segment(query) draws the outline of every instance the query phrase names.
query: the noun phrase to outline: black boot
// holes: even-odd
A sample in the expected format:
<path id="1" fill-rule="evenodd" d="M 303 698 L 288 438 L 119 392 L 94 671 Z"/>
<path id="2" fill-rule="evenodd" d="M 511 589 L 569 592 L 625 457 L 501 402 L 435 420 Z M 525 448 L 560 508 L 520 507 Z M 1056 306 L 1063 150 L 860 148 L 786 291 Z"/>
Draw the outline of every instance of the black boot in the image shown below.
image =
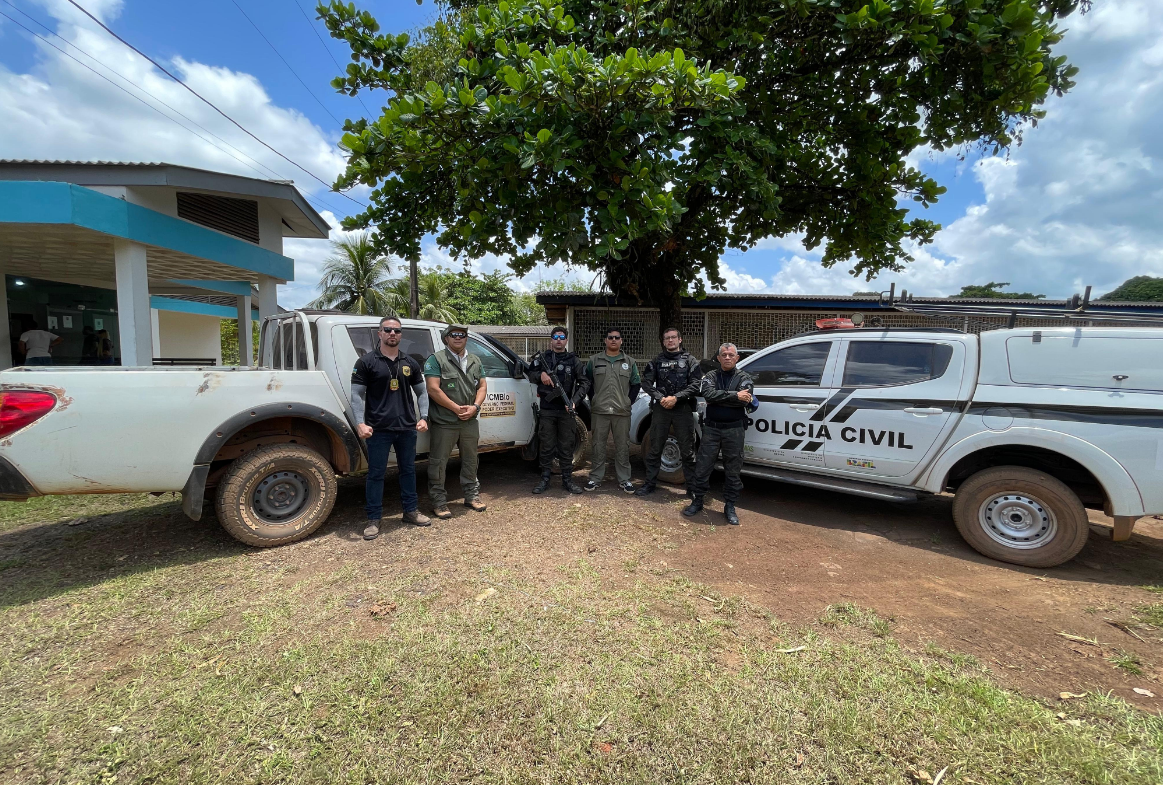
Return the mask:
<path id="1" fill-rule="evenodd" d="M 700 513 L 704 507 L 702 496 L 693 496 L 690 504 L 682 510 L 682 514 L 687 517 L 692 517 Z"/>
<path id="2" fill-rule="evenodd" d="M 571 474 L 562 474 L 562 487 L 568 492 L 572 494 L 581 494 L 584 492 L 582 487 L 574 482 Z"/>
<path id="3" fill-rule="evenodd" d="M 635 491 L 635 496 L 644 497 L 654 492 L 657 487 L 655 483 L 647 482 Z"/>
<path id="4" fill-rule="evenodd" d="M 724 504 L 724 514 L 728 525 L 739 525 L 740 522 L 733 503 L 728 502 Z"/>
<path id="5" fill-rule="evenodd" d="M 540 494 L 545 492 L 549 487 L 551 480 L 551 476 L 549 472 L 543 472 L 539 483 L 531 492 L 535 494 Z"/>

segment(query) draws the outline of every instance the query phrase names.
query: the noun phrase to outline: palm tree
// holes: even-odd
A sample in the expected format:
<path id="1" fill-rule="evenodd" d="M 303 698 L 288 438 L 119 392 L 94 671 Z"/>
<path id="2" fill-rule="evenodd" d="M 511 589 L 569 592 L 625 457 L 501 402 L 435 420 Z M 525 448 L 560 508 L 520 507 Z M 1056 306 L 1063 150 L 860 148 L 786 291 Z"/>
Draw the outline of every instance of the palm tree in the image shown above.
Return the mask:
<path id="1" fill-rule="evenodd" d="M 387 300 L 387 288 L 392 283 L 388 277 L 391 271 L 391 260 L 386 256 L 378 255 L 367 231 L 332 242 L 333 254 L 326 261 L 322 278 L 319 285 L 322 294 L 309 305 L 314 308 L 336 308 L 343 311 L 364 315 L 371 314 L 386 314 L 390 309 Z"/>
<path id="2" fill-rule="evenodd" d="M 418 273 L 418 290 L 420 307 L 418 317 L 420 319 L 450 323 L 458 321 L 460 317 L 448 303 L 447 276 L 442 276 L 438 271 L 426 271 Z M 406 314 L 409 310 L 410 295 L 408 278 L 389 280 L 385 293 L 385 304 L 394 313 Z"/>

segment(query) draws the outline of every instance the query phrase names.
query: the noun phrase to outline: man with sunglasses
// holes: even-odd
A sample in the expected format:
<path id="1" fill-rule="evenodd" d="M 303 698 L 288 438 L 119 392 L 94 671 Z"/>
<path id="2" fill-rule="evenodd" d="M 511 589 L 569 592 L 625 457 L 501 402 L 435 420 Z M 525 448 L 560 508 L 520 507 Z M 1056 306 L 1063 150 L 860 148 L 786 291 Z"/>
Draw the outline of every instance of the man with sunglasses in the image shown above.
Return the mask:
<path id="1" fill-rule="evenodd" d="M 622 351 L 622 335 L 619 329 L 608 329 L 605 339 L 605 351 L 591 357 L 585 368 L 585 374 L 590 385 L 592 436 L 592 468 L 585 489 L 592 491 L 600 487 L 605 475 L 608 436 L 612 433 L 615 445 L 615 468 L 619 486 L 625 493 L 635 493 L 629 460 L 629 436 L 631 407 L 639 392 L 641 383 L 639 372 L 633 359 Z"/>
<path id="2" fill-rule="evenodd" d="M 381 319 L 376 346 L 357 360 L 352 372 L 350 400 L 359 437 L 367 441 L 368 469 L 365 488 L 367 524 L 363 538 L 370 540 L 378 537 L 381 521 L 385 474 L 390 451 L 394 447 L 396 452 L 403 522 L 426 527 L 431 521 L 418 511 L 415 465 L 417 435 L 429 429 L 426 420 L 429 403 L 420 365 L 411 357 L 401 352 L 402 324 L 396 316 Z M 413 392 L 417 398 L 414 406 L 412 398 Z"/>
<path id="3" fill-rule="evenodd" d="M 550 349 L 535 356 L 529 366 L 527 378 L 536 385 L 539 402 L 539 419 L 538 430 L 541 479 L 532 492 L 536 494 L 544 493 L 550 485 L 552 460 L 557 456 L 562 474 L 562 487 L 570 493 L 581 494 L 583 489 L 572 480 L 572 457 L 575 444 L 575 421 L 573 410 L 589 389 L 589 381 L 585 374 L 585 364 L 567 348 L 568 331 L 565 327 L 553 326 L 550 332 Z M 555 374 L 560 387 L 559 391 L 549 373 Z"/>
<path id="4" fill-rule="evenodd" d="M 487 385 L 480 359 L 467 351 L 468 329 L 462 325 L 449 325 L 440 333 L 446 346 L 427 359 L 423 371 L 432 405 L 429 410 L 431 430 L 428 472 L 429 494 L 435 517 L 442 519 L 451 519 L 445 482 L 447 464 L 453 448 L 459 447 L 461 464 L 460 479 L 466 507 L 479 512 L 487 508 L 481 499 L 477 474 L 479 430 L 478 416 L 487 392 Z"/>

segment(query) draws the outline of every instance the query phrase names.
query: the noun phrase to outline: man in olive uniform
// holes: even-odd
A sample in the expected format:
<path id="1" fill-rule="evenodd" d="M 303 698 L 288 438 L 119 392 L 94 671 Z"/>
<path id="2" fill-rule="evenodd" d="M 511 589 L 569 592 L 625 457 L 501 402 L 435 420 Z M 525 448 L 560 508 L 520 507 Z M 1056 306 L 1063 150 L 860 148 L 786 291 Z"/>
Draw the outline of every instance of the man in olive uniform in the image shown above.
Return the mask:
<path id="1" fill-rule="evenodd" d="M 612 433 L 615 445 L 615 467 L 619 486 L 625 493 L 634 493 L 629 460 L 629 435 L 631 407 L 640 390 L 641 378 L 634 360 L 622 351 L 622 335 L 619 329 L 609 329 L 605 338 L 605 352 L 594 355 L 587 363 L 585 373 L 590 385 L 592 437 L 592 468 L 585 489 L 592 491 L 600 487 L 605 475 L 608 436 Z"/>
<path id="2" fill-rule="evenodd" d="M 429 357 L 423 368 L 429 396 L 430 442 L 428 472 L 429 494 L 435 517 L 442 519 L 451 518 L 445 484 L 447 463 L 454 447 L 459 447 L 461 464 L 460 479 L 466 506 L 476 511 L 484 511 L 486 507 L 479 494 L 478 468 L 479 412 L 486 395 L 486 381 L 479 358 L 467 352 L 468 328 L 461 325 L 448 325 L 441 334 L 446 347 Z"/>
<path id="3" fill-rule="evenodd" d="M 711 473 L 721 451 L 726 476 L 724 484 L 724 514 L 728 524 L 739 525 L 739 519 L 735 509 L 735 504 L 743 487 L 740 475 L 743 462 L 745 435 L 749 413 L 759 408 L 754 399 L 752 379 L 746 372 L 736 368 L 739 350 L 732 344 L 726 343 L 720 346 L 717 356 L 720 368 L 707 373 L 701 381 L 699 392 L 707 404 L 694 478 L 689 487 L 693 498 L 689 506 L 682 511 L 684 516 L 693 517 L 702 511 Z"/>
<path id="4" fill-rule="evenodd" d="M 678 328 L 668 327 L 663 331 L 661 341 L 664 351 L 646 365 L 642 380 L 642 389 L 651 399 L 650 449 L 645 458 L 647 474 L 645 483 L 635 492 L 637 496 L 646 496 L 656 490 L 663 451 L 672 429 L 678 444 L 688 493 L 695 471 L 694 432 L 694 413 L 696 409 L 698 392 L 703 373 L 696 358 L 682 349 L 682 336 Z"/>
<path id="5" fill-rule="evenodd" d="M 561 470 L 563 488 L 570 493 L 581 494 L 583 489 L 572 480 L 572 458 L 575 442 L 574 409 L 590 387 L 585 372 L 585 364 L 572 352 L 567 349 L 568 329 L 555 325 L 550 332 L 550 349 L 535 356 L 526 375 L 529 381 L 536 384 L 539 401 L 539 421 L 538 430 L 541 479 L 532 492 L 536 494 L 544 493 L 549 488 L 553 458 L 557 457 Z M 559 385 L 554 384 L 554 375 Z"/>

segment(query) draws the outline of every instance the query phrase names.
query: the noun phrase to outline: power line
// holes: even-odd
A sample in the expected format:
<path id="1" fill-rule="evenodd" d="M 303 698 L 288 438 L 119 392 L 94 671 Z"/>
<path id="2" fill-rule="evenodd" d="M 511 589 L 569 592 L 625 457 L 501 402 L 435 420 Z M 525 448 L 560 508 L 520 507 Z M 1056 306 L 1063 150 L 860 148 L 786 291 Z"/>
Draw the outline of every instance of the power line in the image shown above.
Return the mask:
<path id="1" fill-rule="evenodd" d="M 148 61 L 168 76 L 209 106 L 234 125 L 256 141 L 330 190 L 365 208 L 369 206 L 341 191 L 335 190 L 332 186 L 312 172 L 280 152 L 247 129 L 160 64 L 118 35 L 92 14 L 74 0 L 67 1 L 83 13 L 108 33 L 140 56 Z"/>
<path id="2" fill-rule="evenodd" d="M 345 69 L 338 61 L 318 31 L 315 25 L 297 0 L 292 0 L 306 22 L 321 44 L 323 48 L 332 60 L 339 72 L 345 73 Z M 370 120 L 372 117 L 372 111 L 363 100 L 362 96 L 355 95 L 368 114 Z"/>
<path id="3" fill-rule="evenodd" d="M 337 125 L 342 126 L 343 124 L 323 103 L 293 68 L 287 60 L 261 30 L 253 20 L 249 17 L 236 0 L 231 0 L 233 4 L 274 52 L 310 95 L 331 118 Z"/>
<path id="4" fill-rule="evenodd" d="M 227 153 L 262 177 L 272 176 L 277 179 L 288 179 L 277 172 L 234 146 L 160 98 L 108 66 L 86 51 L 54 31 L 50 27 L 13 4 L 10 0 L 2 0 L 8 5 L 28 19 L 108 71 L 175 113 L 239 154 L 266 170 L 265 174 L 243 160 L 206 139 L 189 128 L 116 83 L 55 45 L 6 14 L 4 16 L 27 32 L 112 84 L 152 109 L 222 152 Z"/>

